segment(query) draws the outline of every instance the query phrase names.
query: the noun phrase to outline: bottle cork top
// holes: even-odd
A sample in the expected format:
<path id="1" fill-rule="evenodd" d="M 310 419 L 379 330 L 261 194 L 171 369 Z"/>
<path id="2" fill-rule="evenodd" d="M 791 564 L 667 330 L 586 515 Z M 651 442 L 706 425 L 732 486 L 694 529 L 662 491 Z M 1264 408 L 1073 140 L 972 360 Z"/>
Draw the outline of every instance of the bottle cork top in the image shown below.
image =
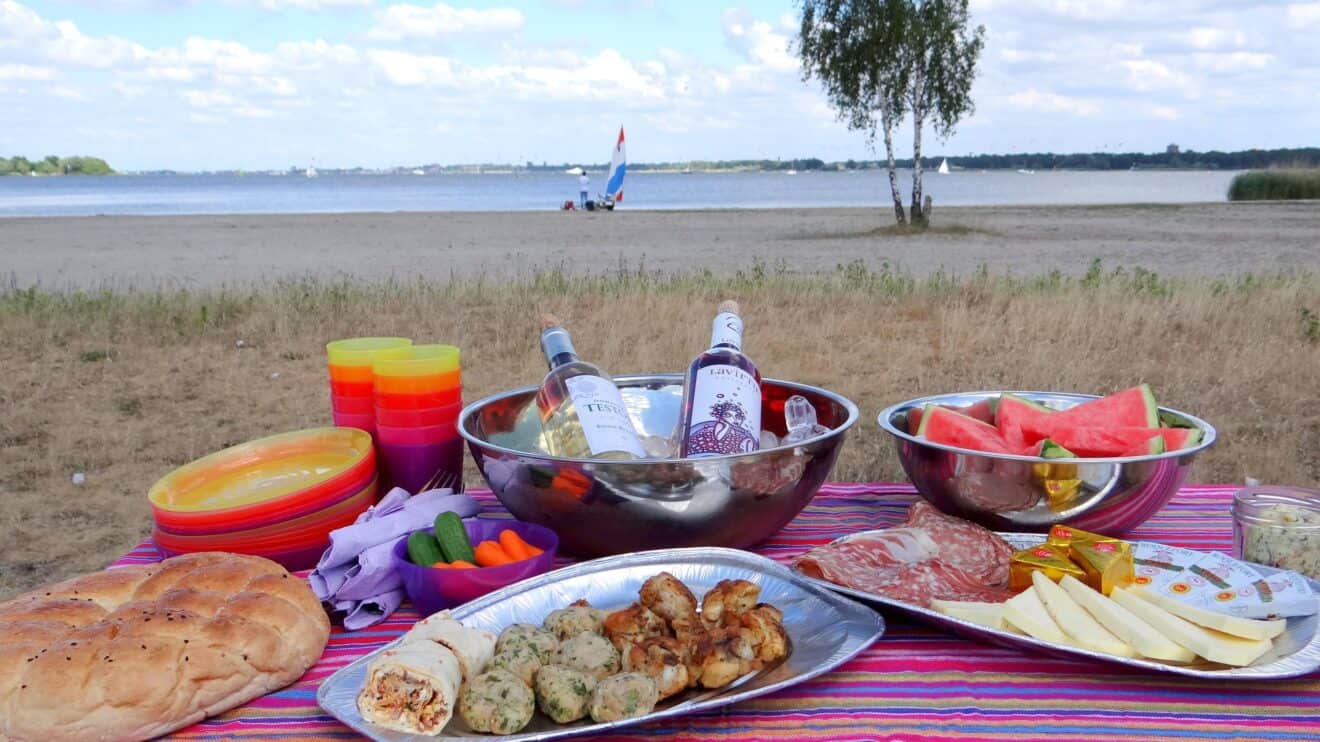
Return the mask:
<path id="1" fill-rule="evenodd" d="M 548 313 L 543 313 L 540 315 L 541 329 L 544 330 L 553 327 L 560 326 L 561 324 L 560 320 L 555 315 Z"/>
<path id="2" fill-rule="evenodd" d="M 726 313 L 739 314 L 740 312 L 739 306 L 737 302 L 733 300 L 725 300 L 720 303 L 718 307 L 718 313 Z"/>

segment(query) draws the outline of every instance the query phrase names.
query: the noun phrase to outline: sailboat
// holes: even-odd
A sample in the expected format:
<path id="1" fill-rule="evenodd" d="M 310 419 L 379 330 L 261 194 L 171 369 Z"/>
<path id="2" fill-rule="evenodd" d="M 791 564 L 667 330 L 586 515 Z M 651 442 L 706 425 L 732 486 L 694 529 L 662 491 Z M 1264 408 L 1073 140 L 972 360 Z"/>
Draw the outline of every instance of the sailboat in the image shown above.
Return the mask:
<path id="1" fill-rule="evenodd" d="M 950 170 L 947 158 L 942 160 L 942 161 L 937 170 L 937 174 L 946 175 L 950 173 Z"/>
<path id="2" fill-rule="evenodd" d="M 601 207 L 611 211 L 617 203 L 623 201 L 623 183 L 627 168 L 624 130 L 621 125 L 616 145 L 613 150 L 608 175 L 606 180 L 605 191 L 601 200 Z"/>

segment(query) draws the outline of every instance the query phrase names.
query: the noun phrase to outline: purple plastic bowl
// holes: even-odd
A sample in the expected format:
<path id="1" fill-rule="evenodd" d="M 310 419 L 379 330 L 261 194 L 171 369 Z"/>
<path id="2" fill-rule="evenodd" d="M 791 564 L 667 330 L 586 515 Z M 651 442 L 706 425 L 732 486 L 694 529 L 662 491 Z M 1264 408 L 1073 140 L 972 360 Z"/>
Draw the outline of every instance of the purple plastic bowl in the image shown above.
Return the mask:
<path id="1" fill-rule="evenodd" d="M 406 538 L 400 538 L 393 551 L 395 567 L 402 578 L 407 592 L 416 610 L 423 618 L 444 609 L 452 608 L 511 584 L 549 571 L 553 566 L 559 540 L 554 532 L 542 526 L 521 521 L 477 518 L 464 521 L 469 538 L 474 546 L 484 540 L 498 540 L 499 532 L 505 529 L 513 530 L 528 543 L 543 550 L 542 554 L 527 560 L 506 565 L 473 569 L 443 569 L 417 566 L 408 560 Z"/>

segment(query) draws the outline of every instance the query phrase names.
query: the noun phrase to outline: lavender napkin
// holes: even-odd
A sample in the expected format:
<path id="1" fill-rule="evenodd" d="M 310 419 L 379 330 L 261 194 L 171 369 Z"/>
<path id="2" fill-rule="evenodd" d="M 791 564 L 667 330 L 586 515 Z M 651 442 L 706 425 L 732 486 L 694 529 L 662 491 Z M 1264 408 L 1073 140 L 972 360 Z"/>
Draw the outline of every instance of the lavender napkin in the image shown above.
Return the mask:
<path id="1" fill-rule="evenodd" d="M 401 588 L 378 595 L 368 600 L 354 601 L 337 601 L 335 607 L 347 613 L 343 622 L 345 629 L 352 631 L 364 629 L 383 621 L 399 607 L 405 597 L 405 591 Z"/>
<path id="2" fill-rule="evenodd" d="M 348 614 L 344 621 L 345 628 L 353 630 L 367 627 L 386 619 L 403 600 L 402 581 L 393 568 L 391 551 L 398 539 L 409 533 L 429 526 L 440 512 L 453 511 L 464 517 L 475 516 L 481 507 L 470 498 L 447 489 L 427 491 L 411 497 L 402 488 L 394 488 L 378 503 L 360 516 L 354 524 L 333 531 L 330 535 L 331 544 L 308 579 L 313 591 L 319 599 Z"/>

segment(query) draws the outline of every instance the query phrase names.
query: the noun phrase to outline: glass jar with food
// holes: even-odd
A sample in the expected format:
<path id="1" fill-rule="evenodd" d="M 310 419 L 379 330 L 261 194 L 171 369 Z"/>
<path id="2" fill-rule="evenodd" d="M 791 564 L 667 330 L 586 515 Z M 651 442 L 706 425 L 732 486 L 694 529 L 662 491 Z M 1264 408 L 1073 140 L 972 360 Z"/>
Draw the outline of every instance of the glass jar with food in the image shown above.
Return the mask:
<path id="1" fill-rule="evenodd" d="M 1313 579 L 1320 579 L 1320 491 L 1299 488 L 1267 487 L 1247 487 L 1235 494 L 1233 506 L 1235 555 L 1244 560 L 1294 571 Z"/>

